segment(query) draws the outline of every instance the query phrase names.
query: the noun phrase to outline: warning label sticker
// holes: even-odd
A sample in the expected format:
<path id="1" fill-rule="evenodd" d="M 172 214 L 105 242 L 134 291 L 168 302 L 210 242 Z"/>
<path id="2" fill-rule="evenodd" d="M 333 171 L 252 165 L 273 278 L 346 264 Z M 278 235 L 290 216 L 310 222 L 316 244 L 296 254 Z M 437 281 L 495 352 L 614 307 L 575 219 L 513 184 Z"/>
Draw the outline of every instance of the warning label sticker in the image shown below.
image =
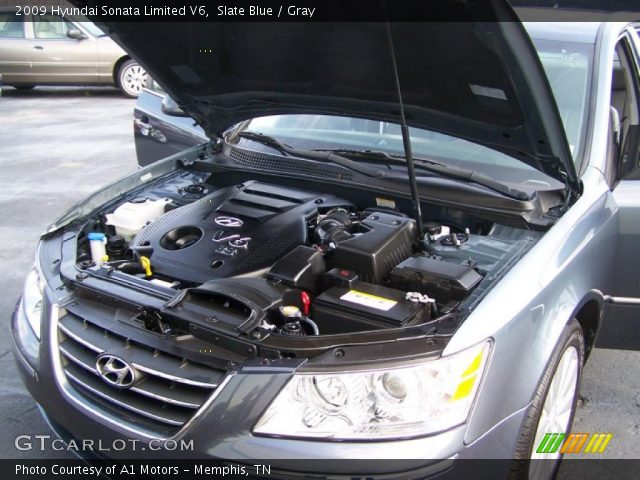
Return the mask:
<path id="1" fill-rule="evenodd" d="M 378 197 L 376 197 L 376 202 L 377 206 L 382 207 L 384 207 L 394 209 L 396 208 L 396 204 L 395 201 L 389 199 Z"/>
<path id="2" fill-rule="evenodd" d="M 340 297 L 340 299 L 379 310 L 387 311 L 397 304 L 396 301 L 355 290 L 351 290 Z"/>

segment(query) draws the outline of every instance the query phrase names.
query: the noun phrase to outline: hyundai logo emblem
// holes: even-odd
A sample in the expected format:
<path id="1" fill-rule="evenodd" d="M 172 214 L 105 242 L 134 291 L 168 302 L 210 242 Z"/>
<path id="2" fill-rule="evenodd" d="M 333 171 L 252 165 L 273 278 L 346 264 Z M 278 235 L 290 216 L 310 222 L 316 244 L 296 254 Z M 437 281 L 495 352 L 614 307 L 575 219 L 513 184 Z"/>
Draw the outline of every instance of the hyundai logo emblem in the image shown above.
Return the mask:
<path id="1" fill-rule="evenodd" d="M 224 216 L 219 216 L 214 219 L 216 224 L 224 227 L 237 228 L 242 227 L 243 221 L 239 219 L 234 217 Z"/>
<path id="2" fill-rule="evenodd" d="M 101 354 L 96 360 L 96 369 L 101 379 L 108 384 L 118 388 L 125 389 L 131 387 L 136 380 L 136 372 L 132 366 L 127 362 L 119 357 L 109 354 Z"/>

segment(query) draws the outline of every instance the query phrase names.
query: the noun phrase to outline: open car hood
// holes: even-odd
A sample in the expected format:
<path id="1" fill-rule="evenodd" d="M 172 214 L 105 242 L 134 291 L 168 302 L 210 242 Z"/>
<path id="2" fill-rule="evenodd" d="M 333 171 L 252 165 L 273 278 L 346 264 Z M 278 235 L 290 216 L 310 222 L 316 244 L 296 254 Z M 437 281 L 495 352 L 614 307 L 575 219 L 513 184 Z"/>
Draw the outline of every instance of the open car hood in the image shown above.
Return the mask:
<path id="1" fill-rule="evenodd" d="M 255 23 L 206 22 L 194 23 L 112 23 L 93 18 L 109 35 L 143 65 L 152 76 L 211 137 L 218 136 L 234 123 L 254 117 L 277 114 L 312 113 L 359 117 L 401 123 L 401 118 L 393 58 L 394 52 L 407 125 L 463 138 L 501 151 L 526 163 L 574 188 L 578 186 L 577 176 L 558 111 L 541 64 L 527 34 L 508 3 L 502 0 L 466 2 L 443 0 L 443 8 L 451 8 L 451 17 L 462 21 L 447 23 L 335 23 L 323 22 L 291 23 L 287 22 Z M 74 1 L 77 6 L 88 2 Z"/>

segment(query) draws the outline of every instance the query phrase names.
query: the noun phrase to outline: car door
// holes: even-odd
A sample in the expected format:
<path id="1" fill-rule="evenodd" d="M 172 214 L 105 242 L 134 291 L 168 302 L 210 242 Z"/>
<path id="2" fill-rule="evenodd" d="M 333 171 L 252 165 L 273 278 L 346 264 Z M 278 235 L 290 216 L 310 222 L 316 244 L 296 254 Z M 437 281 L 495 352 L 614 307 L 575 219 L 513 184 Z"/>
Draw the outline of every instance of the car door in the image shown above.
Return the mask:
<path id="1" fill-rule="evenodd" d="M 39 83 L 62 84 L 90 84 L 99 82 L 97 46 L 94 38 L 73 39 L 66 36 L 71 28 L 77 28 L 74 24 L 56 15 L 42 15 L 32 17 L 33 36 L 32 41 L 31 58 L 33 73 Z"/>
<path id="2" fill-rule="evenodd" d="M 32 75 L 30 57 L 30 50 L 31 46 L 29 40 L 26 38 L 24 17 L 19 16 L 13 11 L 0 11 L 0 73 L 3 77 L 4 84 L 25 84 L 29 82 Z"/>
<path id="3" fill-rule="evenodd" d="M 616 52 L 617 56 L 612 73 L 612 84 L 611 103 L 616 133 L 619 140 L 615 142 L 616 154 L 611 157 L 615 167 L 608 170 L 607 174 L 613 177 L 613 196 L 618 209 L 619 231 L 613 280 L 608 295 L 608 303 L 605 310 L 605 318 L 598 340 L 598 346 L 606 348 L 640 349 L 640 330 L 638 322 L 640 315 L 640 60 L 640 44 L 634 30 L 629 30 L 619 41 Z"/>
<path id="4" fill-rule="evenodd" d="M 193 119 L 189 117 L 170 116 L 163 111 L 162 104 L 167 94 L 162 90 L 156 82 L 150 79 L 138 98 L 134 111 L 134 136 L 138 162 L 140 166 L 144 166 L 190 147 L 204 142 L 208 140 L 202 129 L 196 125 Z"/>

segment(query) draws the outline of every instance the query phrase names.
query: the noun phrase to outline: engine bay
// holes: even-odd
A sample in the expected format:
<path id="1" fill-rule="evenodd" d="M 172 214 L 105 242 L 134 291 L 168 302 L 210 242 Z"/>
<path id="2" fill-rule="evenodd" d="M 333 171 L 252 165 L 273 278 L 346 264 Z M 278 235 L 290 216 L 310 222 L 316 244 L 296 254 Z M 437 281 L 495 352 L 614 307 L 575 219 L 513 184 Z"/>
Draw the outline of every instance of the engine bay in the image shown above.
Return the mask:
<path id="1" fill-rule="evenodd" d="M 539 233 L 484 221 L 471 222 L 469 227 L 438 221 L 424 222 L 425 235 L 418 235 L 415 220 L 388 199 L 364 206 L 359 198 L 251 179 L 232 185 L 219 185 L 204 173 L 182 172 L 121 199 L 88 220 L 78 238 L 77 267 L 84 272 L 133 285 L 150 285 L 169 294 L 163 312 L 143 310 L 137 319 L 145 329 L 164 334 L 180 335 L 187 333 L 206 340 L 218 331 L 259 340 L 268 336 L 301 337 L 347 334 L 434 324 L 453 313 L 463 317 L 508 267 L 534 243 Z"/>

